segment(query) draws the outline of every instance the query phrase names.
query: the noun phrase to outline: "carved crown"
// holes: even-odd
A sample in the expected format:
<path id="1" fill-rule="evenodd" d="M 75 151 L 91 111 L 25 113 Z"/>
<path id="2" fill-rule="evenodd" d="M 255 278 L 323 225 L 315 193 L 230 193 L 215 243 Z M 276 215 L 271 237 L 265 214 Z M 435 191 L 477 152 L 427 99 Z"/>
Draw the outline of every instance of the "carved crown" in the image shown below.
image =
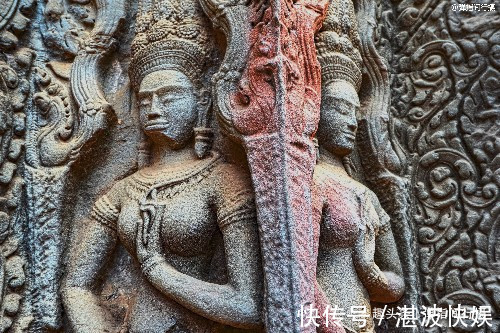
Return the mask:
<path id="1" fill-rule="evenodd" d="M 130 66 L 130 75 L 133 85 L 137 90 L 144 77 L 148 74 L 159 70 L 172 69 L 179 70 L 195 82 L 199 82 L 212 47 L 210 35 L 207 29 L 208 23 L 197 0 L 142 0 L 139 6 L 139 11 L 136 23 L 136 35 L 132 43 L 132 58 Z"/>
<path id="2" fill-rule="evenodd" d="M 323 84 L 338 80 L 350 82 L 358 91 L 361 84 L 361 77 L 362 59 L 359 51 L 361 42 L 358 34 L 357 21 L 353 5 L 351 0 L 332 0 L 329 7 L 327 15 L 320 32 L 316 37 L 316 43 L 318 58 L 321 65 L 322 77 Z"/>

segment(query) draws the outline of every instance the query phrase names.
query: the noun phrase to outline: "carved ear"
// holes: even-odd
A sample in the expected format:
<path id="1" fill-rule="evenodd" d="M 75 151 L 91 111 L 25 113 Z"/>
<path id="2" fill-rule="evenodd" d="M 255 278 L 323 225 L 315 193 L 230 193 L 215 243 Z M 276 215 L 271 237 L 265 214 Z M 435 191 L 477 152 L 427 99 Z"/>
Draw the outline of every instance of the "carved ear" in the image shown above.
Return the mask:
<path id="1" fill-rule="evenodd" d="M 195 153 L 198 158 L 201 159 L 209 155 L 212 148 L 213 137 L 214 135 L 212 129 L 207 127 L 194 127 L 195 137 Z"/>
<path id="2" fill-rule="evenodd" d="M 313 141 L 314 146 L 315 150 L 315 153 L 316 163 L 318 163 L 320 157 L 319 146 L 319 142 L 316 136 L 315 138 L 314 136 Z"/>

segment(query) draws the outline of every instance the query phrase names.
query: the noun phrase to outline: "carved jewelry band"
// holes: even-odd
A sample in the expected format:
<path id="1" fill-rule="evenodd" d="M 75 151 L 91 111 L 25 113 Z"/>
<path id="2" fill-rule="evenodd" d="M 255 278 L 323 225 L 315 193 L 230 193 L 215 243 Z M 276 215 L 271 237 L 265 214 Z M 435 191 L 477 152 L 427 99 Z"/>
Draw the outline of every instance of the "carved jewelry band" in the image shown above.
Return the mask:
<path id="1" fill-rule="evenodd" d="M 147 276 L 149 276 L 149 273 L 158 265 L 164 260 L 159 254 L 155 254 L 145 259 L 141 265 L 141 269 L 143 273 Z"/>

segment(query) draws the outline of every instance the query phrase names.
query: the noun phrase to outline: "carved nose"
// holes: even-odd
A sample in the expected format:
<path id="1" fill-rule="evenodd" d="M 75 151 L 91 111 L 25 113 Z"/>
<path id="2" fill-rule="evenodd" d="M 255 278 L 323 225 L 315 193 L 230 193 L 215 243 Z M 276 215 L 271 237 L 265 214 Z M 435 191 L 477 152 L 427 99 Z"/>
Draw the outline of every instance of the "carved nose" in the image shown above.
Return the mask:
<path id="1" fill-rule="evenodd" d="M 350 123 L 352 124 L 348 124 L 348 129 L 353 132 L 356 132 L 357 128 L 357 124 L 355 123 Z"/>
<path id="2" fill-rule="evenodd" d="M 159 105 L 158 106 L 159 101 L 158 96 L 154 95 L 153 95 L 151 103 L 151 107 L 147 115 L 149 121 L 155 120 L 161 117 L 161 113 Z"/>

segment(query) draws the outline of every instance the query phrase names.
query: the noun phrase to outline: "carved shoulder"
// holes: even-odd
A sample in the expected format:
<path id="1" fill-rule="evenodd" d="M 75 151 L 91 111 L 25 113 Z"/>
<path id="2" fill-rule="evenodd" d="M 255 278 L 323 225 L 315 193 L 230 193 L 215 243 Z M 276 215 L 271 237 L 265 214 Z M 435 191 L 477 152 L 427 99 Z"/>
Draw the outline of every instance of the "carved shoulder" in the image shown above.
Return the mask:
<path id="1" fill-rule="evenodd" d="M 215 200 L 219 225 L 222 229 L 231 223 L 238 221 L 255 220 L 255 208 L 253 187 L 248 172 L 242 168 L 232 164 L 223 162 L 219 164 L 214 170 L 215 180 L 213 184 L 214 188 Z"/>
<path id="2" fill-rule="evenodd" d="M 121 204 L 125 195 L 125 187 L 129 177 L 126 178 L 117 182 L 104 194 L 98 198 L 93 207 L 91 215 L 93 219 L 110 228 L 113 230 L 116 230 L 116 225 L 121 208 Z"/>
<path id="3" fill-rule="evenodd" d="M 358 197 L 362 197 L 365 191 L 369 190 L 366 186 L 354 179 L 344 172 L 339 172 L 336 168 L 332 166 L 327 163 L 319 162 L 315 168 L 314 175 L 314 184 L 321 192 L 334 190 L 335 191 L 340 191 L 344 193 L 351 192 Z"/>

